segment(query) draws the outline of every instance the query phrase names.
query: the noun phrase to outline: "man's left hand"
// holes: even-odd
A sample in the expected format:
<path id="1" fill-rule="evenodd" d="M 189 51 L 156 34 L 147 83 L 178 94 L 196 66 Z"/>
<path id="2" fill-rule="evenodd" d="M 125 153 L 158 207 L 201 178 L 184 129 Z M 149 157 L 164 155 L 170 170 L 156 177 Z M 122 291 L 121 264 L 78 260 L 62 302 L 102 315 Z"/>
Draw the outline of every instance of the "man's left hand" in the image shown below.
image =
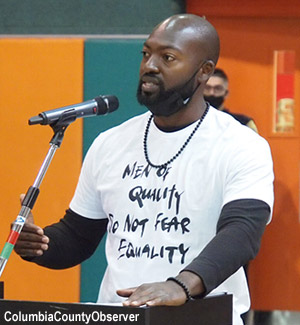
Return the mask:
<path id="1" fill-rule="evenodd" d="M 185 303 L 187 298 L 185 292 L 179 285 L 172 281 L 166 281 L 164 282 L 160 282 L 145 284 L 135 288 L 130 288 L 117 290 L 117 294 L 123 297 L 128 297 L 128 299 L 122 303 L 125 306 L 140 306 L 144 305 L 153 306 L 165 305 L 174 306 L 181 305 Z"/>

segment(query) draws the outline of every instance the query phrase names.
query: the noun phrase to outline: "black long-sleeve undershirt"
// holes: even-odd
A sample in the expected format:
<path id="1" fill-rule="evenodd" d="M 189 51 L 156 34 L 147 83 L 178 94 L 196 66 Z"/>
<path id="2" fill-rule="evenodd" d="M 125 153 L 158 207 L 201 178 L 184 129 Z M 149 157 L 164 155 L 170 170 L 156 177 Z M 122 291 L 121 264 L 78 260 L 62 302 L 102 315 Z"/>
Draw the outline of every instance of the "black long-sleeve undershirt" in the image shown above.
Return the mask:
<path id="1" fill-rule="evenodd" d="M 205 286 L 207 294 L 223 282 L 228 277 L 256 256 L 259 250 L 262 236 L 266 225 L 270 216 L 270 208 L 264 201 L 249 199 L 243 199 L 230 202 L 223 207 L 217 226 L 217 234 L 200 253 L 184 270 L 193 272 L 201 277 Z"/>
<path id="2" fill-rule="evenodd" d="M 270 214 L 270 207 L 263 201 L 251 199 L 242 199 L 227 203 L 222 209 L 217 226 L 216 235 L 192 262 L 182 270 L 192 272 L 200 276 L 206 289 L 205 295 L 210 292 L 238 269 L 256 256 L 260 246 L 260 241 Z M 31 259 L 31 261 L 46 267 L 56 269 L 61 269 L 74 266 L 82 262 L 88 258 L 93 254 L 105 233 L 107 225 L 107 219 L 96 220 L 85 218 L 68 209 L 63 219 L 57 223 L 47 227 L 44 229 L 45 233 L 50 239 L 49 248 L 42 256 Z"/>
<path id="3" fill-rule="evenodd" d="M 108 220 L 104 219 L 96 220 L 83 217 L 68 209 L 64 217 L 57 223 L 51 225 L 44 228 L 44 234 L 49 237 L 50 240 L 47 251 L 45 251 L 43 255 L 29 260 L 43 266 L 54 269 L 65 269 L 79 264 L 90 257 L 95 251 L 101 240 L 106 232 Z"/>

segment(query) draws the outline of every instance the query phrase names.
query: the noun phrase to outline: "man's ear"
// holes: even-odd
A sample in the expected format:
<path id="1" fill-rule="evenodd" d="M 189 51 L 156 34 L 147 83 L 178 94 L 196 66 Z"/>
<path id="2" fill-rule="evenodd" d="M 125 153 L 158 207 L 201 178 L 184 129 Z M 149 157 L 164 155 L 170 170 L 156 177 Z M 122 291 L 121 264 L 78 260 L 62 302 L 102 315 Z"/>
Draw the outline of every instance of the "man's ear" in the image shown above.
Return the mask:
<path id="1" fill-rule="evenodd" d="M 198 80 L 201 82 L 206 82 L 213 74 L 215 67 L 215 63 L 211 60 L 209 60 L 205 62 L 200 69 L 198 77 Z"/>
<path id="2" fill-rule="evenodd" d="M 225 93 L 224 99 L 225 97 L 226 99 L 229 95 L 229 90 L 227 89 Z"/>

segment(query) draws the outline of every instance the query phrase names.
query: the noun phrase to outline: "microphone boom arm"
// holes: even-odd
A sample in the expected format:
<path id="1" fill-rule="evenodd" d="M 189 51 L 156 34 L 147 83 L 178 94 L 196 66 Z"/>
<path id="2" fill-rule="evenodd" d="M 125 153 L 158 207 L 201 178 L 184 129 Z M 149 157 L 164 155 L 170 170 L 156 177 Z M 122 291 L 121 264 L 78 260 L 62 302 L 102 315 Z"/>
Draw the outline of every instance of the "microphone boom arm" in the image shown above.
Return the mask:
<path id="1" fill-rule="evenodd" d="M 50 147 L 42 165 L 34 182 L 32 186 L 30 186 L 25 196 L 19 213 L 16 219 L 13 223 L 9 235 L 2 251 L 0 255 L 0 278 L 13 249 L 16 242 L 23 228 L 25 222 L 36 201 L 40 191 L 39 188 L 44 178 L 50 164 L 56 151 L 60 146 L 64 137 L 64 133 L 69 124 L 77 118 L 73 119 L 72 116 L 69 116 L 64 119 L 62 119 L 56 123 L 51 126 L 54 132 L 54 134 L 50 142 Z"/>

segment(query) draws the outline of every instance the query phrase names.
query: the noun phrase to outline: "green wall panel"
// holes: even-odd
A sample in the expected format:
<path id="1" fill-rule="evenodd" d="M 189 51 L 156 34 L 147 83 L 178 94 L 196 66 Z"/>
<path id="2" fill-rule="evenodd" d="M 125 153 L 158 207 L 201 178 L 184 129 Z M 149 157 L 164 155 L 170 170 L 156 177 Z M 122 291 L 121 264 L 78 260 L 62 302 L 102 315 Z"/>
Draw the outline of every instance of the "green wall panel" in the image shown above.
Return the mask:
<path id="1" fill-rule="evenodd" d="M 0 34 L 148 34 L 156 24 L 170 15 L 177 13 L 185 12 L 185 0 L 76 0 L 53 0 L 49 1 L 41 0 L 0 0 Z"/>
<path id="2" fill-rule="evenodd" d="M 119 124 L 131 117 L 144 112 L 146 109 L 138 104 L 136 100 L 136 91 L 138 82 L 139 68 L 140 62 L 142 57 L 141 52 L 144 39 L 121 39 L 117 40 L 89 40 L 85 42 L 84 64 L 84 96 L 86 100 L 91 99 L 99 95 L 105 95 L 109 94 L 118 96 L 120 104 L 119 109 L 110 114 L 103 116 L 85 118 L 84 123 L 83 150 L 85 154 L 95 137 L 102 131 Z M 106 266 L 106 261 L 104 255 L 104 241 L 103 239 L 97 250 L 91 258 L 84 262 L 81 266 L 81 292 L 80 297 L 82 302 L 96 301 L 98 293 L 98 289 Z"/>

